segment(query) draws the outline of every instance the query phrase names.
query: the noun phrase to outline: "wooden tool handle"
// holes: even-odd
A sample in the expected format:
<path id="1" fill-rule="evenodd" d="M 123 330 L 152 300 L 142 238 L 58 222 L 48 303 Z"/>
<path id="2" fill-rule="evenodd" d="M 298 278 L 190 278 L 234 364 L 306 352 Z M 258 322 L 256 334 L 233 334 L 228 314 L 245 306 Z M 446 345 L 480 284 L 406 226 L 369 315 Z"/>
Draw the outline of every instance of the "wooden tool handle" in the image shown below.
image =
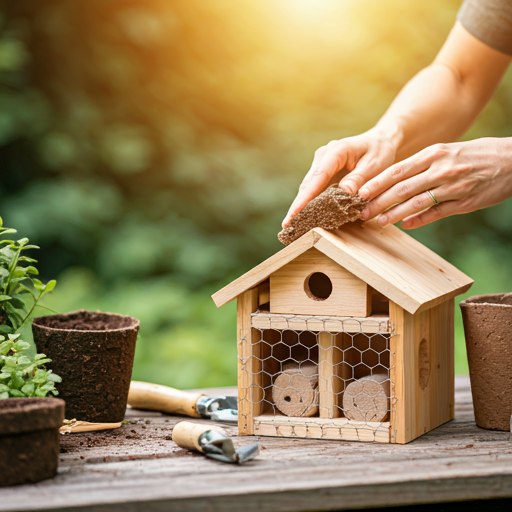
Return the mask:
<path id="1" fill-rule="evenodd" d="M 222 428 L 206 424 L 195 423 L 186 421 L 182 421 L 175 425 L 172 432 L 172 440 L 180 447 L 203 452 L 202 448 L 199 443 L 199 439 L 202 434 L 208 431 L 215 430 L 225 434 L 227 433 Z"/>
<path id="2" fill-rule="evenodd" d="M 197 400 L 204 394 L 193 392 L 187 392 L 161 385 L 135 381 L 131 381 L 128 399 L 128 404 L 134 408 L 159 411 L 174 414 L 180 414 L 193 417 L 201 417 L 196 408 Z"/>

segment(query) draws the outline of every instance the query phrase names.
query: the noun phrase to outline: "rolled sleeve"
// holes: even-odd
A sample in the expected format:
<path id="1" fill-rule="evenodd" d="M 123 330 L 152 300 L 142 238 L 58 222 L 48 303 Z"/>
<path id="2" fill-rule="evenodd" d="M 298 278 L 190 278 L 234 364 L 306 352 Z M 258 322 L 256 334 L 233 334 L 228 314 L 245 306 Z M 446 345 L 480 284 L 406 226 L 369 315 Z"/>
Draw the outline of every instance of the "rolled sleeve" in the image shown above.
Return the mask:
<path id="1" fill-rule="evenodd" d="M 512 55 L 512 0 L 465 0 L 462 5 L 458 13 L 457 18 L 467 31 L 487 45 L 505 54 Z"/>

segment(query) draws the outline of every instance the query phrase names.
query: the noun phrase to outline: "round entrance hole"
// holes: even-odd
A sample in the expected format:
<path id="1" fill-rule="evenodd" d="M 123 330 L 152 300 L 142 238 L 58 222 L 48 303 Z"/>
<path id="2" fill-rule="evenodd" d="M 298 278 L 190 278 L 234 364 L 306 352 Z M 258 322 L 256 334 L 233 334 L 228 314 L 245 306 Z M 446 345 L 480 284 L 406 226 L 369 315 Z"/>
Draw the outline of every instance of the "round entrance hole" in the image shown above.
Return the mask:
<path id="1" fill-rule="evenodd" d="M 304 285 L 305 291 L 310 298 L 314 300 L 321 301 L 327 299 L 331 295 L 333 287 L 332 288 L 332 283 L 329 277 L 323 273 L 319 272 L 315 272 L 306 278 Z"/>

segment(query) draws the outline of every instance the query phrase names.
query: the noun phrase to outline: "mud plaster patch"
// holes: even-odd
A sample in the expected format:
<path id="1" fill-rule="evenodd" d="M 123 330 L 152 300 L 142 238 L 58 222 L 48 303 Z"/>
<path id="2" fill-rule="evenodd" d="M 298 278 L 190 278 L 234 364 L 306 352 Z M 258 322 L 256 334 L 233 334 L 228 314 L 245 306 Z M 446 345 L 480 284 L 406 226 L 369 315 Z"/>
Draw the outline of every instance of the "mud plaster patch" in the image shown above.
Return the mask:
<path id="1" fill-rule="evenodd" d="M 355 221 L 361 219 L 361 213 L 367 203 L 357 195 L 353 196 L 340 189 L 337 184 L 333 184 L 321 194 L 306 205 L 291 221 L 290 225 L 284 229 L 278 234 L 278 238 L 284 245 L 288 245 L 312 229 L 318 227 L 330 230 L 337 229 L 346 223 Z"/>

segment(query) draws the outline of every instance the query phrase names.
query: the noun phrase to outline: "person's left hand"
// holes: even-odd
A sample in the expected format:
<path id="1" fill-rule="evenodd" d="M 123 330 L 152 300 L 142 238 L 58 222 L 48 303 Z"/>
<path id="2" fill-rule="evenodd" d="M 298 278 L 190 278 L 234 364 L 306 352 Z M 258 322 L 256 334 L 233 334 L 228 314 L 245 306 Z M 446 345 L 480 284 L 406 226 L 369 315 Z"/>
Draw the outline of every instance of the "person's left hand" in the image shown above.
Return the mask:
<path id="1" fill-rule="evenodd" d="M 408 229 L 420 227 L 445 217 L 453 215 L 467 213 L 497 204 L 512 196 L 512 138 L 484 138 L 471 141 L 447 144 L 437 144 L 427 148 L 407 159 L 393 165 L 361 187 L 359 194 L 363 199 L 371 201 L 362 212 L 362 219 L 367 220 L 381 214 L 377 222 L 382 226 L 403 220 L 402 227 Z"/>

